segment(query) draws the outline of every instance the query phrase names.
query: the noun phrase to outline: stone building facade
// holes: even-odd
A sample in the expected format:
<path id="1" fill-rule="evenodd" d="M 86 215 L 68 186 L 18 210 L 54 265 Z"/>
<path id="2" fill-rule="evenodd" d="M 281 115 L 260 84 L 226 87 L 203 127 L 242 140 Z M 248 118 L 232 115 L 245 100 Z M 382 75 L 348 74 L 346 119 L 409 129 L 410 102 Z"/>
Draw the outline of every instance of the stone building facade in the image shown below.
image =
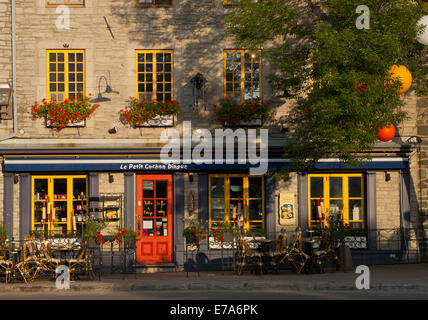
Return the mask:
<path id="1" fill-rule="evenodd" d="M 281 229 L 293 230 L 299 225 L 305 232 L 311 225 L 314 198 L 310 186 L 318 182 L 341 181 L 340 190 L 344 193 L 352 181 L 361 186 L 361 195 L 341 195 L 334 205 L 344 204 L 349 216 L 351 201 L 361 221 L 361 228 L 370 231 L 363 247 L 354 251 L 356 257 L 378 257 L 377 262 L 391 262 L 408 257 L 409 247 L 417 259 L 425 241 L 425 213 L 427 204 L 426 147 L 426 100 L 417 98 L 411 90 L 403 96 L 410 118 L 399 127 L 398 134 L 391 142 L 378 144 L 373 151 L 375 160 L 361 168 L 344 169 L 338 161 L 325 161 L 310 173 L 294 173 L 289 181 L 276 181 L 272 176 L 264 175 L 261 181 L 260 195 L 250 196 L 253 181 L 248 175 L 249 167 L 189 166 L 187 170 L 162 170 L 138 169 L 123 171 L 123 164 L 159 162 L 159 153 L 164 144 L 160 139 L 164 127 L 148 127 L 134 128 L 120 121 L 120 112 L 138 92 L 138 52 L 169 52 L 172 57 L 172 97 L 183 107 L 173 126 L 183 136 L 183 123 L 191 121 L 193 129 L 207 129 L 211 131 L 222 127 L 216 123 L 213 105 L 224 97 L 225 69 L 225 50 L 239 50 L 224 30 L 223 17 L 231 10 L 219 0 L 174 0 L 172 6 L 137 6 L 135 1 L 87 0 L 61 7 L 49 0 L 0 0 L 0 82 L 12 82 L 11 4 L 16 5 L 16 73 L 17 135 L 13 138 L 0 141 L 0 154 L 3 159 L 3 169 L 0 175 L 1 217 L 10 235 L 18 240 L 35 229 L 35 213 L 46 199 L 41 199 L 36 184 L 47 182 L 45 193 L 57 197 L 56 191 L 46 191 L 55 187 L 55 178 L 67 181 L 67 188 L 73 188 L 77 176 L 83 176 L 86 182 L 85 200 L 110 194 L 121 195 L 121 226 L 139 231 L 145 239 L 167 237 L 168 241 L 142 241 L 137 247 L 139 265 L 151 262 L 183 268 L 185 247 L 182 232 L 188 220 L 201 220 L 213 229 L 215 196 L 212 192 L 214 184 L 223 181 L 223 207 L 218 209 L 230 218 L 241 195 L 249 203 L 241 205 L 261 217 L 260 228 L 267 237 L 274 238 Z M 74 49 L 83 52 L 83 89 L 86 95 L 108 97 L 82 127 L 68 127 L 59 132 L 47 128 L 42 120 L 32 118 L 30 107 L 50 94 L 50 53 L 71 53 Z M 282 132 L 282 118 L 287 112 L 289 103 L 275 93 L 268 84 L 269 65 L 262 60 L 262 95 L 264 99 L 273 99 L 273 118 L 264 122 L 261 128 L 268 129 L 270 158 L 281 163 L 282 147 L 286 134 Z M 162 175 L 159 181 L 169 181 L 165 176 L 171 177 L 166 200 L 171 202 L 171 214 L 165 221 L 160 218 L 149 223 L 139 216 L 145 199 L 138 192 L 157 185 L 156 175 Z M 196 109 L 193 104 L 195 93 L 191 79 L 199 72 L 206 78 L 205 97 Z M 76 197 L 70 189 L 64 190 L 69 207 L 63 217 L 66 230 L 70 231 L 70 219 L 79 210 L 72 204 Z M 9 135 L 14 129 L 12 120 L 1 120 L 0 137 Z M 236 182 L 242 193 L 235 204 L 231 190 L 224 189 Z M 201 249 L 207 252 L 208 259 L 215 259 L 220 254 L 204 242 Z M 157 250 L 160 254 L 172 254 L 172 258 L 154 260 L 144 258 Z M 284 218 L 280 213 L 283 204 L 292 206 L 292 214 Z M 411 136 L 420 136 L 422 143 L 412 145 L 407 142 Z M 250 208 L 249 202 L 261 200 L 261 206 Z M 155 234 L 158 221 L 162 233 Z M 396 246 L 385 249 L 385 244 Z"/>

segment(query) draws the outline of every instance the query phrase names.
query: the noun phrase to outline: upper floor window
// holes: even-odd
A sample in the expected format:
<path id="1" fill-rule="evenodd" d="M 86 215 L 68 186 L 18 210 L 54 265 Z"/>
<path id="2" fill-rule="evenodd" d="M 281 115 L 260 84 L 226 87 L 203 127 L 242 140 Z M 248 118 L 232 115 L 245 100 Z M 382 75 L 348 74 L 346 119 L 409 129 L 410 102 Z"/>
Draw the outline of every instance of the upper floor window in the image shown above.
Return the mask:
<path id="1" fill-rule="evenodd" d="M 135 0 L 135 6 L 138 7 L 173 7 L 173 0 Z"/>
<path id="2" fill-rule="evenodd" d="M 262 84 L 261 51 L 239 50 L 225 50 L 224 55 L 224 97 L 239 104 L 247 100 L 258 98 L 261 98 Z"/>
<path id="3" fill-rule="evenodd" d="M 47 100 L 55 99 L 61 101 L 71 97 L 77 97 L 78 94 L 85 95 L 85 50 L 47 50 Z"/>
<path id="4" fill-rule="evenodd" d="M 173 99 L 173 50 L 136 50 L 136 96 L 139 100 L 158 101 L 169 101 Z"/>
<path id="5" fill-rule="evenodd" d="M 85 5 L 85 1 L 83 0 L 46 0 L 46 6 L 50 7 L 51 6 L 56 6 L 63 5 L 79 7 L 84 7 Z"/>

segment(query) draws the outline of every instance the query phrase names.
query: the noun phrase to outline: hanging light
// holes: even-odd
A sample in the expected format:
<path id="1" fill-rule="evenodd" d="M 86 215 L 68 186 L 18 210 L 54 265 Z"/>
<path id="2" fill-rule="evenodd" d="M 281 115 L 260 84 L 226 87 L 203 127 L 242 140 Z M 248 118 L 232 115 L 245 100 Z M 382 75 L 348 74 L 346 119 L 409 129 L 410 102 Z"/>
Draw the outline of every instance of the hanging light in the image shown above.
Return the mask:
<path id="1" fill-rule="evenodd" d="M 393 80 L 398 79 L 401 81 L 402 85 L 398 92 L 400 94 L 402 94 L 406 92 L 410 89 L 412 82 L 412 76 L 410 72 L 405 66 L 401 65 L 394 65 L 389 68 L 388 73 L 390 73 Z"/>
<path id="2" fill-rule="evenodd" d="M 418 34 L 417 38 L 416 38 L 418 42 L 424 45 L 428 45 L 428 15 L 424 15 L 417 23 L 418 27 L 424 26 L 425 28 L 423 32 L 419 34 Z"/>
<path id="3" fill-rule="evenodd" d="M 392 140 L 395 136 L 396 132 L 395 126 L 391 123 L 389 126 L 385 127 L 378 127 L 377 129 L 379 133 L 378 132 L 377 138 L 382 141 L 384 142 Z"/>

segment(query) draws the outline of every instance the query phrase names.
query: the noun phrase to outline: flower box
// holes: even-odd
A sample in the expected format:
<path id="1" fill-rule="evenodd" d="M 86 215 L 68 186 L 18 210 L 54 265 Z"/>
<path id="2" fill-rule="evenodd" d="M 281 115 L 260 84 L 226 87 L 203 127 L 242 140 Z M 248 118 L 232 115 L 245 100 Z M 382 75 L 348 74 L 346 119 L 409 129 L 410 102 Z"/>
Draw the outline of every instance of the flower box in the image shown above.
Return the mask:
<path id="1" fill-rule="evenodd" d="M 136 126 L 140 127 L 171 127 L 175 125 L 175 116 L 173 115 L 159 115 L 139 125 Z"/>
<path id="2" fill-rule="evenodd" d="M 131 101 L 129 106 L 127 106 L 119 112 L 120 114 L 121 122 L 125 124 L 129 124 L 134 127 L 170 127 L 175 125 L 175 116 L 179 113 L 181 108 L 176 100 L 170 101 L 152 101 L 140 100 L 130 97 Z"/>
<path id="3" fill-rule="evenodd" d="M 68 127 L 85 127 L 86 125 L 86 120 L 82 120 L 80 121 L 71 121 L 65 126 Z M 47 121 L 46 119 L 45 123 L 47 128 L 51 128 L 53 127 L 48 119 Z"/>
<path id="4" fill-rule="evenodd" d="M 365 236 L 345 236 L 344 239 L 344 244 L 348 246 L 349 248 L 354 249 L 366 249 L 367 247 L 367 237 Z"/>
<path id="5" fill-rule="evenodd" d="M 259 99 L 254 99 L 246 101 L 243 103 L 239 104 L 233 101 L 226 99 L 220 101 L 219 106 L 214 105 L 214 110 L 218 123 L 225 127 L 260 126 L 263 124 L 263 119 L 269 118 L 269 111 L 272 101 L 263 101 Z"/>

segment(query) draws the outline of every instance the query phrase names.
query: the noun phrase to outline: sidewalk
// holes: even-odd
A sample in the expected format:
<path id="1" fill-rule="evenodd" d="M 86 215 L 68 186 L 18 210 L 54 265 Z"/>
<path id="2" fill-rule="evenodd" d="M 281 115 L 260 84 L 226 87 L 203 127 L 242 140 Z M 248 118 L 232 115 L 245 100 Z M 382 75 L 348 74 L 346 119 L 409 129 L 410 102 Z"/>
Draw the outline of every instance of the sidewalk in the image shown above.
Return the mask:
<path id="1" fill-rule="evenodd" d="M 323 274 L 297 275 L 291 271 L 283 270 L 278 274 L 254 275 L 247 272 L 242 276 L 237 276 L 230 272 L 201 272 L 199 278 L 197 273 L 191 272 L 187 278 L 186 272 L 159 273 L 130 275 L 114 274 L 103 275 L 100 280 L 90 281 L 84 279 L 76 281 L 72 281 L 70 290 L 75 291 L 105 292 L 120 291 L 175 290 L 247 290 L 270 289 L 307 290 L 355 290 L 355 279 L 360 275 L 353 272 L 327 272 Z M 402 265 L 370 266 L 370 290 L 407 290 L 428 292 L 428 264 L 400 264 Z M 0 283 L 0 292 L 53 292 L 58 291 L 53 280 L 41 279 L 29 284 L 15 281 L 9 284 Z"/>

